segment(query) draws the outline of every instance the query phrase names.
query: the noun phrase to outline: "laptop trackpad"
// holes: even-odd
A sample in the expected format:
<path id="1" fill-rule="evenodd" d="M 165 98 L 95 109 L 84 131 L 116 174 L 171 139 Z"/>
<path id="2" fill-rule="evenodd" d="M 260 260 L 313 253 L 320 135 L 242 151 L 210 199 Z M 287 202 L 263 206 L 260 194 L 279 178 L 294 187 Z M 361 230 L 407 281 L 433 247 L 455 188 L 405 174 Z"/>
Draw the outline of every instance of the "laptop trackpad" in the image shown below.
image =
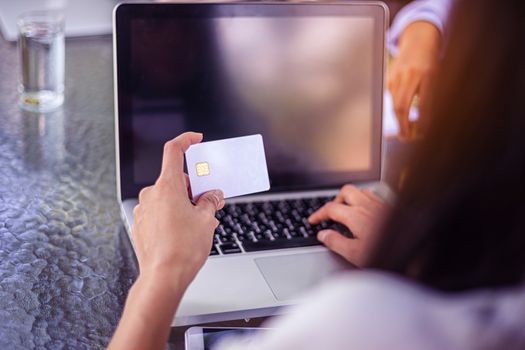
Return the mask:
<path id="1" fill-rule="evenodd" d="M 327 251 L 320 252 L 286 255 L 260 258 L 254 259 L 256 264 L 277 300 L 282 301 L 297 298 L 298 295 L 308 289 L 319 284 L 322 280 L 336 272 L 349 268 L 351 266 L 341 258 Z"/>

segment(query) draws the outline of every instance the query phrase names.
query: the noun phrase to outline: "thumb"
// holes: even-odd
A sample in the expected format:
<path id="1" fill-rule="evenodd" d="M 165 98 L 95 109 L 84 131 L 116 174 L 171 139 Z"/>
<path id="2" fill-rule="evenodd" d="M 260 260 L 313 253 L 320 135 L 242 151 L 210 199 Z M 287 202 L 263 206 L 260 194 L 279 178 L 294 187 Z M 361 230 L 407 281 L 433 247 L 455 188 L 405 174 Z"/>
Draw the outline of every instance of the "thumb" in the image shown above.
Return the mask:
<path id="1" fill-rule="evenodd" d="M 324 244 L 327 248 L 334 252 L 338 254 L 347 260 L 355 263 L 356 258 L 359 254 L 359 249 L 357 240 L 349 238 L 334 230 L 329 229 L 319 231 L 317 236 L 318 240 Z"/>
<path id="2" fill-rule="evenodd" d="M 208 211 L 214 215 L 217 210 L 221 209 L 224 205 L 224 196 L 222 191 L 218 190 L 213 190 L 207 192 L 203 194 L 197 199 L 196 206 L 204 210 Z"/>

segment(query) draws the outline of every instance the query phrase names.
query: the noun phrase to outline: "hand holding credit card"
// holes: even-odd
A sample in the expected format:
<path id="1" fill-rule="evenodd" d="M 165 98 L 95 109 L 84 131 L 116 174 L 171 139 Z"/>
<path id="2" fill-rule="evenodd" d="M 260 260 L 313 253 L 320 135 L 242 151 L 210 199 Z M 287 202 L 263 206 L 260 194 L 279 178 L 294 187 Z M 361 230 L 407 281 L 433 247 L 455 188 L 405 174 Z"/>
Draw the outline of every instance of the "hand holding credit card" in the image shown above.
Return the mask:
<path id="1" fill-rule="evenodd" d="M 270 186 L 262 135 L 253 135 L 206 142 L 192 145 L 185 153 L 187 167 L 193 199 L 210 190 L 219 189 L 223 191 L 225 198 L 239 196 L 269 190 Z"/>

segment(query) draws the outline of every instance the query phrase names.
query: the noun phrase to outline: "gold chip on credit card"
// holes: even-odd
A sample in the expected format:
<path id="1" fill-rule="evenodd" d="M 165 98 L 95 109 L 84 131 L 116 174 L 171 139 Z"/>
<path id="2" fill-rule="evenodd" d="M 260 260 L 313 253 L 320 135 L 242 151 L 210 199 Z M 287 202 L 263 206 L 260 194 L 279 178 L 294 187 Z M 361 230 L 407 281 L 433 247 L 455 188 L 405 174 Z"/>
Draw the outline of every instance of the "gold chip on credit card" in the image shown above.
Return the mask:
<path id="1" fill-rule="evenodd" d="M 197 176 L 206 176 L 210 174 L 208 162 L 200 162 L 195 164 Z"/>

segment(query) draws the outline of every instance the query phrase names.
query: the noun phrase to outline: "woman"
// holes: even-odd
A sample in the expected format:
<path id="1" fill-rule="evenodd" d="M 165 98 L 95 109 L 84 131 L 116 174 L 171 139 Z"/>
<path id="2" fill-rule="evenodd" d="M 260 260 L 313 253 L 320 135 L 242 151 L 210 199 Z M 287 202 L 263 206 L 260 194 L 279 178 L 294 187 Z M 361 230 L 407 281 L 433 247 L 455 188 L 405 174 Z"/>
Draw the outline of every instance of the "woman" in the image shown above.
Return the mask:
<path id="1" fill-rule="evenodd" d="M 234 340 L 221 346 L 220 350 L 247 349 L 420 349 L 521 349 L 525 347 L 525 286 L 520 286 L 525 275 L 525 146 L 522 136 L 525 131 L 525 45 L 525 2 L 518 0 L 499 2 L 488 0 L 458 0 L 451 16 L 451 39 L 429 101 L 424 110 L 430 123 L 428 133 L 412 160 L 410 173 L 396 203 L 381 230 L 369 229 L 383 207 L 373 195 L 347 186 L 336 201 L 325 206 L 310 219 L 315 221 L 331 218 L 341 221 L 352 229 L 356 237 L 352 240 L 341 237 L 330 231 L 319 233 L 319 238 L 331 248 L 362 265 L 379 268 L 384 272 L 357 271 L 344 274 L 311 295 L 310 299 L 290 314 L 274 321 L 275 331 L 250 341 Z M 220 192 L 206 193 L 194 206 L 189 201 L 183 169 L 183 152 L 192 144 L 200 141 L 203 135 L 188 133 L 166 144 L 161 174 L 155 185 L 142 191 L 135 212 L 133 234 L 140 267 L 140 276 L 130 291 L 122 319 L 110 346 L 114 349 L 162 349 L 166 341 L 171 321 L 183 292 L 206 259 L 211 246 L 213 230 L 217 222 L 212 214 L 224 204 Z"/>

